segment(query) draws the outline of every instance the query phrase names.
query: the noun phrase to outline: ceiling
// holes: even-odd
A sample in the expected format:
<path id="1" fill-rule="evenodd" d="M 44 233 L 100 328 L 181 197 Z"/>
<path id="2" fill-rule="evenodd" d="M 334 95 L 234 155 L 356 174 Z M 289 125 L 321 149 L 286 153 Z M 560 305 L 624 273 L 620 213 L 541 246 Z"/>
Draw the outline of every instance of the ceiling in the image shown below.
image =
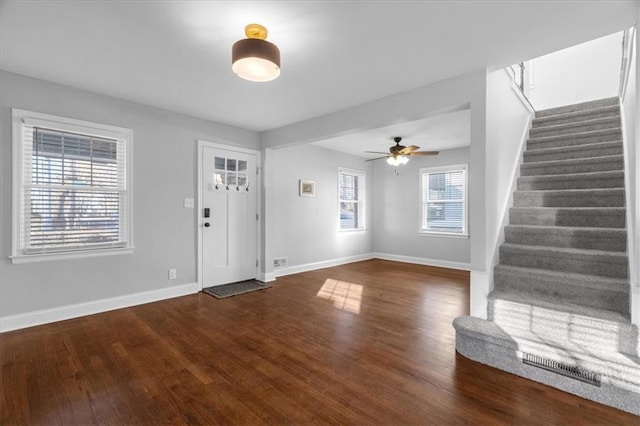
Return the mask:
<path id="1" fill-rule="evenodd" d="M 440 151 L 470 146 L 470 109 L 465 109 L 460 111 L 452 112 L 413 121 L 333 138 L 311 143 L 314 145 L 333 150 L 370 159 L 380 157 L 382 155 L 365 153 L 367 151 L 389 152 L 389 148 L 395 144 L 393 137 L 398 136 L 403 138 L 401 144 L 405 146 L 416 145 L 423 151 Z"/>
<path id="2" fill-rule="evenodd" d="M 306 1 L 302 2 L 284 1 L 18 1 L 2 0 L 0 7 L 0 69 L 261 132 L 291 124 L 486 67 L 495 69 L 629 27 L 638 15 L 636 1 Z M 243 27 L 254 21 L 269 28 L 269 40 L 281 47 L 282 57 L 282 76 L 271 83 L 253 83 L 237 78 L 230 69 L 230 45 L 244 37 Z"/>

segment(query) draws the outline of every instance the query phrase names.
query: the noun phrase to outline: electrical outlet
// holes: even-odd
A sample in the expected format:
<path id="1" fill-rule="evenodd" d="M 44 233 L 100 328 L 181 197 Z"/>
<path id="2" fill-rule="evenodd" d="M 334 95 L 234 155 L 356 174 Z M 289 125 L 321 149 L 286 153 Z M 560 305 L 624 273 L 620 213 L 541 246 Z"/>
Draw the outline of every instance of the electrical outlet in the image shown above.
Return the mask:
<path id="1" fill-rule="evenodd" d="M 184 208 L 194 208 L 195 206 L 195 202 L 194 198 L 184 198 L 183 203 Z"/>
<path id="2" fill-rule="evenodd" d="M 168 272 L 168 279 L 171 280 L 175 280 L 177 277 L 177 273 L 176 269 L 169 269 Z"/>

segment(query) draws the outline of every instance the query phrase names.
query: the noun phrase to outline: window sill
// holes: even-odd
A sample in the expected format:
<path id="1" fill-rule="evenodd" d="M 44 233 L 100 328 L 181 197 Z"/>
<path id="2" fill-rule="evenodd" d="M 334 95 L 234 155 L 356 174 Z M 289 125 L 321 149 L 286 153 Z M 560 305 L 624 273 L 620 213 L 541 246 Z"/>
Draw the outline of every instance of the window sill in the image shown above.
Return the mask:
<path id="1" fill-rule="evenodd" d="M 359 229 L 348 229 L 342 230 L 344 229 L 339 229 L 339 232 L 342 233 L 354 233 L 365 232 L 366 230 L 366 228 L 361 228 Z"/>
<path id="2" fill-rule="evenodd" d="M 449 233 L 445 232 L 427 231 L 420 231 L 419 234 L 420 236 L 429 237 L 445 237 L 463 239 L 467 239 L 469 238 L 469 234 L 465 234 Z"/>
<path id="3" fill-rule="evenodd" d="M 69 252 L 45 253 L 43 254 L 15 255 L 9 257 L 13 264 L 32 263 L 36 262 L 49 261 L 84 258 L 115 255 L 129 254 L 133 253 L 134 247 L 127 247 L 125 248 L 93 250 L 88 250 Z"/>

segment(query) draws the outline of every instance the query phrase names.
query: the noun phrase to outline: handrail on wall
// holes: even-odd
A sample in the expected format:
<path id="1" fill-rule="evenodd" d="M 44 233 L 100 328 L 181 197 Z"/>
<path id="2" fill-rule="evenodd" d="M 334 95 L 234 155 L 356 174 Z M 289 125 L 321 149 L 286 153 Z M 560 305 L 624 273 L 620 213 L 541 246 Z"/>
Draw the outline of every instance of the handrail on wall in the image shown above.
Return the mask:
<path id="1" fill-rule="evenodd" d="M 634 44 L 636 27 L 635 26 L 628 29 L 623 32 L 622 49 L 622 54 L 619 89 L 619 98 L 624 101 L 630 71 L 633 52 L 632 48 Z"/>

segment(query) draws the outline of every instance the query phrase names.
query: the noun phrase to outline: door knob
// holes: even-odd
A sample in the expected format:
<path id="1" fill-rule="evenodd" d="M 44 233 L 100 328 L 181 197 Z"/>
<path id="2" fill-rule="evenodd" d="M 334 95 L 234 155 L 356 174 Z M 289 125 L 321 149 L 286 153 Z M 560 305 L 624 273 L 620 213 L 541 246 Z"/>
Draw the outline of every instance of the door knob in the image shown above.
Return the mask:
<path id="1" fill-rule="evenodd" d="M 204 227 L 210 227 L 210 223 L 206 222 L 204 223 Z"/>

